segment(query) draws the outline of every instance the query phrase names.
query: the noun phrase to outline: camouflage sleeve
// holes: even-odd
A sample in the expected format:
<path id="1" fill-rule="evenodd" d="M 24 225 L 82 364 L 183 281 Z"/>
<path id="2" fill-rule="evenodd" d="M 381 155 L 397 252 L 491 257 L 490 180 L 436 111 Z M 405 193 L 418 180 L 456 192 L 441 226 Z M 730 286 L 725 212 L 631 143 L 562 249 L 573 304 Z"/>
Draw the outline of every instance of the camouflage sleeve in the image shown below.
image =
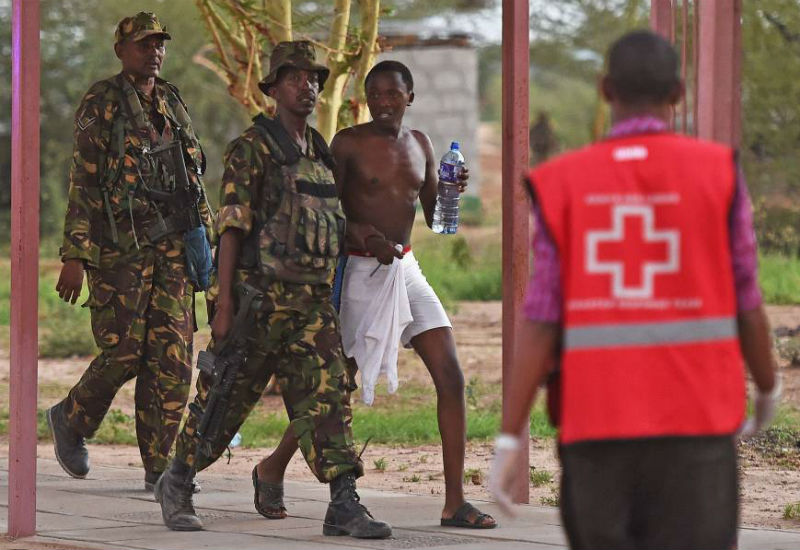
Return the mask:
<path id="1" fill-rule="evenodd" d="M 106 115 L 110 118 L 112 113 L 105 113 L 102 101 L 90 91 L 83 99 L 76 113 L 74 125 L 74 149 L 69 178 L 68 204 L 65 219 L 63 243 L 60 252 L 62 261 L 70 259 L 82 259 L 90 266 L 95 267 L 99 265 L 100 249 L 99 236 L 102 231 L 103 217 L 103 201 L 100 182 L 103 170 L 100 164 L 106 156 L 108 141 L 101 139 L 101 125 Z"/>
<path id="2" fill-rule="evenodd" d="M 263 177 L 264 161 L 258 150 L 258 144 L 245 134 L 231 143 L 225 153 L 224 168 L 220 193 L 220 206 L 217 222 L 217 231 L 219 237 L 229 228 L 239 228 L 246 236 L 251 231 L 253 220 L 253 199 L 257 191 L 257 184 Z"/>
<path id="3" fill-rule="evenodd" d="M 201 191 L 202 195 L 198 206 L 202 222 L 205 227 L 208 236 L 209 242 L 213 243 L 217 241 L 214 234 L 215 229 L 214 224 L 214 217 L 213 212 L 207 199 L 207 192 L 201 181 Z"/>

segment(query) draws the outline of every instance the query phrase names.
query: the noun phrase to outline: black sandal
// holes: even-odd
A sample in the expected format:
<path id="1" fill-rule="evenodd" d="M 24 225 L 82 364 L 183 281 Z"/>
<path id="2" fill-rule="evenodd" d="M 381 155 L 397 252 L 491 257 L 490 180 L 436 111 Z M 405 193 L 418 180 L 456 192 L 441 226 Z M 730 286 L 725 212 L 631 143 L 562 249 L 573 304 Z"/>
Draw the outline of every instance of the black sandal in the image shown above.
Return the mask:
<path id="1" fill-rule="evenodd" d="M 476 529 L 491 529 L 497 527 L 497 522 L 487 525 L 483 523 L 487 518 L 493 520 L 492 516 L 481 512 L 469 502 L 466 502 L 457 509 L 452 518 L 441 518 L 441 526 L 450 527 L 456 527 Z M 469 520 L 470 514 L 474 514 L 474 522 Z"/>
<path id="2" fill-rule="evenodd" d="M 283 502 L 284 491 L 282 482 L 270 482 L 258 480 L 257 466 L 253 469 L 252 478 L 255 492 L 254 499 L 255 509 L 264 517 L 270 519 L 283 519 L 287 517 L 287 510 Z"/>

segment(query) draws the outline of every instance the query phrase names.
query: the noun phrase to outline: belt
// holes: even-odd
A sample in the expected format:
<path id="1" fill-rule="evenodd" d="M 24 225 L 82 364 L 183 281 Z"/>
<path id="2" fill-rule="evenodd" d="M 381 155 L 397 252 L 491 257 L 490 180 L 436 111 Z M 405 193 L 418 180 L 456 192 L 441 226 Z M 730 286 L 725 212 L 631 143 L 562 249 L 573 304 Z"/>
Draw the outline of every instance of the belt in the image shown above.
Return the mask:
<path id="1" fill-rule="evenodd" d="M 164 218 L 159 217 L 156 223 L 146 230 L 147 239 L 154 243 L 165 236 L 173 233 L 184 232 L 198 226 L 202 223 L 194 214 L 191 207 L 172 214 Z"/>
<path id="2" fill-rule="evenodd" d="M 350 256 L 369 257 L 374 257 L 374 255 L 366 251 L 356 250 L 349 250 L 346 254 Z M 405 245 L 401 253 L 406 254 L 411 251 L 411 245 Z"/>

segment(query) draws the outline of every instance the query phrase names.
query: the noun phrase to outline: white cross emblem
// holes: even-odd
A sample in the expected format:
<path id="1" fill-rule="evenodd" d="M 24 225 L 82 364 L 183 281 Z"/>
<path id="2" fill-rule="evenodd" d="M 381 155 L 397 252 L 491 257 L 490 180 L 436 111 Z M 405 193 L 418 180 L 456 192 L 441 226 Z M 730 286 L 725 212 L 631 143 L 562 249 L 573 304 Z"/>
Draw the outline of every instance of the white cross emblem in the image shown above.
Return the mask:
<path id="1" fill-rule="evenodd" d="M 653 298 L 654 275 L 679 272 L 680 266 L 680 232 L 676 230 L 655 230 L 653 206 L 648 205 L 617 205 L 612 207 L 612 228 L 608 230 L 587 231 L 586 236 L 586 269 L 589 274 L 611 274 L 613 297 L 623 299 L 642 299 Z M 598 257 L 599 246 L 603 243 L 620 243 L 633 238 L 647 244 L 666 243 L 666 259 L 661 261 L 640 257 L 635 258 L 625 257 L 615 260 L 600 261 Z M 627 285 L 625 279 L 625 263 L 638 262 L 641 270 L 640 285 Z M 640 217 L 642 224 L 642 235 L 625 235 L 625 217 Z"/>

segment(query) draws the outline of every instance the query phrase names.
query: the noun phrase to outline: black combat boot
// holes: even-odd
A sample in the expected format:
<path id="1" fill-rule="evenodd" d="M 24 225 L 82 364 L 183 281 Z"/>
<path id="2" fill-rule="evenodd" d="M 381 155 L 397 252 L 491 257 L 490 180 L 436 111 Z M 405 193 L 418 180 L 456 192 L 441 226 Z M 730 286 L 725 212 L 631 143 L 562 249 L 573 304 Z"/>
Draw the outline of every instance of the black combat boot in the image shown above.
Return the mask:
<path id="1" fill-rule="evenodd" d="M 89 459 L 84 437 L 70 427 L 64 414 L 62 401 L 47 410 L 47 420 L 54 442 L 55 455 L 62 468 L 72 477 L 81 479 L 85 478 L 89 471 Z"/>
<path id="2" fill-rule="evenodd" d="M 149 492 L 153 492 L 156 483 L 163 473 L 163 472 L 145 470 L 144 485 L 145 491 Z"/>
<path id="3" fill-rule="evenodd" d="M 145 470 L 144 485 L 145 491 L 150 492 L 154 492 L 155 485 L 158 480 L 161 476 L 163 472 Z M 197 481 L 193 481 L 193 493 L 197 493 L 201 491 L 201 485 Z"/>
<path id="4" fill-rule="evenodd" d="M 203 529 L 203 525 L 195 511 L 192 498 L 194 490 L 191 469 L 185 463 L 175 460 L 155 484 L 154 491 L 155 500 L 160 503 L 163 521 L 168 528 L 178 531 L 195 531 Z"/>
<path id="5" fill-rule="evenodd" d="M 330 483 L 331 501 L 328 507 L 323 528 L 323 534 L 329 536 L 336 536 L 349 535 L 356 538 L 363 538 L 382 539 L 390 537 L 392 533 L 391 526 L 387 523 L 375 520 L 366 508 L 359 503 L 360 499 L 356 491 L 356 482 L 355 477 L 351 472 L 339 476 Z"/>

